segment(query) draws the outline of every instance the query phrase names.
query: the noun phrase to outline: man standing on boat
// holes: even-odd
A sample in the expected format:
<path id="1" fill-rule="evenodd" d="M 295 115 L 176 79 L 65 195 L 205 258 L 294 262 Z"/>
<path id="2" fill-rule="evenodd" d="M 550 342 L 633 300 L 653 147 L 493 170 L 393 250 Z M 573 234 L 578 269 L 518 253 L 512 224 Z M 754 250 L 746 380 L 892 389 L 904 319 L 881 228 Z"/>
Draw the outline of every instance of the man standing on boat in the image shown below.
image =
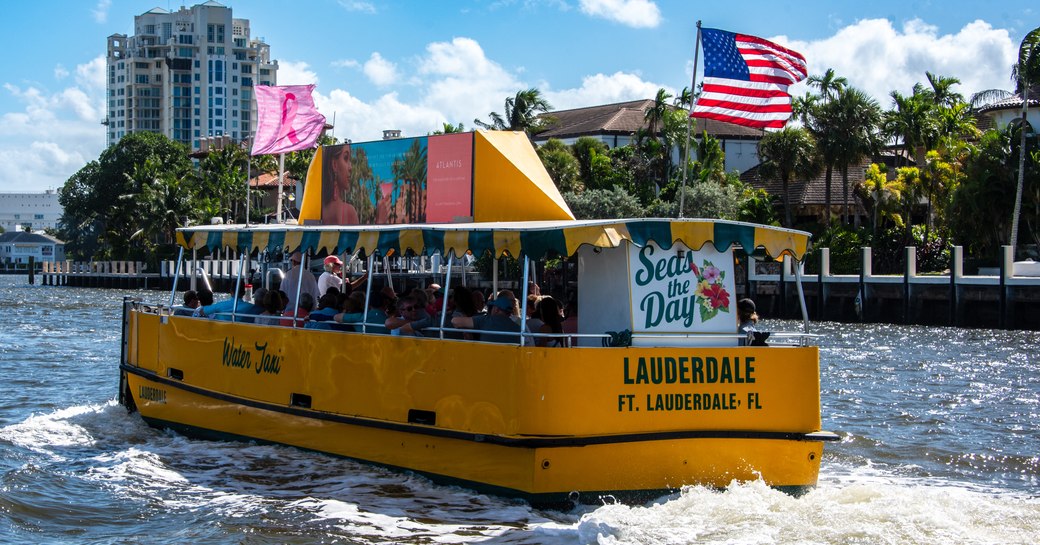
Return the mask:
<path id="1" fill-rule="evenodd" d="M 292 267 L 285 276 L 281 283 L 280 289 L 288 295 L 289 301 L 286 308 L 293 309 L 297 307 L 296 297 L 298 293 L 309 293 L 312 297 L 311 301 L 317 301 L 320 297 L 316 277 L 308 270 L 304 270 L 301 265 L 302 255 L 298 252 L 294 252 L 290 259 Z"/>

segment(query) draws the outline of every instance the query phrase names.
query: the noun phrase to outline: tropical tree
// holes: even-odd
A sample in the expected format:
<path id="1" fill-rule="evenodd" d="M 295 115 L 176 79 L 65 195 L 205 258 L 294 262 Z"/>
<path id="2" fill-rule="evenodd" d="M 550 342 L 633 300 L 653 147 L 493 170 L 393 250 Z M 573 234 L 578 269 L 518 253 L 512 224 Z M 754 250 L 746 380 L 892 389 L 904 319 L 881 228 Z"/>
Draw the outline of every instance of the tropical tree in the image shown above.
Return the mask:
<path id="1" fill-rule="evenodd" d="M 930 93 L 932 99 L 935 105 L 948 108 L 964 102 L 964 96 L 953 91 L 951 86 L 960 84 L 962 82 L 957 78 L 937 75 L 930 72 L 926 72 L 926 77 L 931 88 Z"/>
<path id="2" fill-rule="evenodd" d="M 60 221 L 63 236 L 70 245 L 70 251 L 79 258 L 120 259 L 140 259 L 151 258 L 152 243 L 162 237 L 156 230 L 161 222 L 148 223 L 145 213 L 149 208 L 148 201 L 154 198 L 142 188 L 151 184 L 194 178 L 186 147 L 157 133 L 136 132 L 128 135 L 102 153 L 97 161 L 93 161 L 67 180 L 58 197 L 64 211 Z M 197 195 L 190 182 L 178 184 L 173 190 L 185 192 L 189 199 Z"/>
<path id="3" fill-rule="evenodd" d="M 896 91 L 890 92 L 895 108 L 884 113 L 882 123 L 882 131 L 885 136 L 901 141 L 905 151 L 905 158 L 914 157 L 916 165 L 923 165 L 927 143 L 937 132 L 931 114 L 934 103 L 930 95 L 924 94 L 922 86 L 916 85 L 913 94 L 906 96 Z"/>
<path id="4" fill-rule="evenodd" d="M 870 204 L 870 211 L 873 219 L 872 224 L 872 238 L 876 239 L 882 223 L 888 221 L 899 227 L 903 227 L 904 221 L 900 212 L 902 205 L 902 196 L 903 184 L 899 179 L 889 180 L 887 176 L 876 163 L 872 163 L 865 173 L 865 180 L 863 188 L 864 200 Z"/>
<path id="5" fill-rule="evenodd" d="M 569 147 L 559 139 L 551 138 L 536 150 L 547 171 L 561 193 L 572 192 L 580 192 L 584 190 L 585 186 L 581 179 L 579 162 L 571 152 Z"/>
<path id="6" fill-rule="evenodd" d="M 538 116 L 552 110 L 550 103 L 543 97 L 538 89 L 533 88 L 525 90 L 518 91 L 515 96 L 507 98 L 504 105 L 504 115 L 494 112 L 489 114 L 489 123 L 475 118 L 474 123 L 483 128 L 491 130 L 502 130 L 523 131 L 530 135 L 538 132 L 544 128 L 551 120 Z"/>
<path id="7" fill-rule="evenodd" d="M 669 106 L 667 100 L 673 96 L 661 87 L 657 92 L 653 105 L 644 112 L 644 119 L 647 124 L 647 131 L 651 137 L 658 138 L 659 134 L 664 123 L 665 116 L 669 110 Z"/>
<path id="8" fill-rule="evenodd" d="M 832 68 L 828 68 L 823 75 L 814 75 L 809 77 L 806 82 L 808 86 L 819 89 L 819 94 L 826 103 L 832 100 L 838 93 L 842 91 L 848 86 L 848 82 L 845 77 L 837 76 L 835 72 Z"/>
<path id="9" fill-rule="evenodd" d="M 444 122 L 442 128 L 434 131 L 429 134 L 433 135 L 437 135 L 459 133 L 465 132 L 464 126 L 461 122 L 456 125 L 446 122 Z"/>
<path id="10" fill-rule="evenodd" d="M 822 116 L 828 120 L 830 141 L 827 146 L 833 146 L 830 150 L 834 155 L 834 164 L 841 173 L 843 190 L 843 223 L 848 221 L 849 213 L 849 182 L 848 173 L 850 167 L 860 162 L 863 158 L 876 152 L 880 147 L 877 130 L 881 117 L 881 111 L 876 101 L 864 92 L 851 86 L 837 93 L 835 99 L 821 106 Z"/>
<path id="11" fill-rule="evenodd" d="M 608 147 L 605 143 L 598 139 L 590 137 L 579 137 L 571 147 L 573 155 L 578 162 L 580 179 L 585 188 L 593 189 L 594 188 L 605 189 L 609 187 L 610 183 L 609 179 L 603 179 L 597 176 L 593 170 L 593 164 L 596 157 L 607 153 Z"/>
<path id="12" fill-rule="evenodd" d="M 1020 139 L 1018 156 L 1019 160 L 1015 202 L 1012 216 L 1010 242 L 1013 254 L 1017 251 L 1018 226 L 1020 217 L 1026 166 L 1026 129 L 1029 125 L 1027 119 L 1029 99 L 1032 87 L 1040 85 L 1040 26 L 1029 32 L 1021 43 L 1016 64 L 1012 66 L 1011 78 L 1022 101 L 1022 110 L 1019 135 Z M 1011 94 L 1001 90 L 988 90 L 972 95 L 972 105 L 976 106 L 995 99 L 1004 98 Z"/>
<path id="13" fill-rule="evenodd" d="M 767 133 L 758 144 L 758 152 L 760 160 L 760 171 L 763 177 L 781 180 L 784 205 L 785 226 L 789 227 L 793 226 L 789 185 L 793 177 L 807 179 L 816 175 L 819 171 L 815 141 L 808 130 L 801 128 L 786 127 L 778 131 Z"/>

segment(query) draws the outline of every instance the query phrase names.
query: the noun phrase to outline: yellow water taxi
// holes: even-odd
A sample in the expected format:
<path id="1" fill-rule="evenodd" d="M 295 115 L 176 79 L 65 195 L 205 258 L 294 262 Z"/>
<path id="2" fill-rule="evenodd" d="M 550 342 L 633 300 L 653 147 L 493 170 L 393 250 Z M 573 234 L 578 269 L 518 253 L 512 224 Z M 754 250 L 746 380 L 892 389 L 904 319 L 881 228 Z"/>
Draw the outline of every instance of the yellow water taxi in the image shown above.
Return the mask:
<path id="1" fill-rule="evenodd" d="M 170 306 L 127 301 L 124 307 L 120 399 L 151 425 L 198 437 L 289 445 L 422 474 L 437 482 L 455 484 L 537 503 L 597 502 L 606 495 L 625 500 L 647 500 L 688 485 L 726 486 L 733 481 L 762 480 L 771 486 L 798 491 L 816 485 L 824 443 L 838 436 L 821 430 L 819 352 L 808 332 L 773 333 L 769 346 L 750 346 L 738 331 L 734 256 L 744 253 L 801 260 L 808 249 L 809 235 L 800 231 L 728 221 L 686 219 L 479 221 L 470 222 L 369 225 L 216 225 L 180 229 L 181 247 L 198 251 L 231 249 L 246 257 L 263 251 L 362 256 L 370 272 L 386 254 L 439 254 L 449 261 L 468 252 L 530 260 L 548 255 L 577 257 L 577 329 L 562 346 L 536 346 L 537 333 L 524 333 L 513 343 L 453 339 L 450 321 L 425 330 L 421 337 L 383 335 L 368 330 L 384 324 L 359 324 L 356 332 L 262 325 L 232 309 L 225 320 L 174 315 Z M 450 265 L 441 285 L 451 290 Z M 518 300 L 524 303 L 527 265 Z"/>

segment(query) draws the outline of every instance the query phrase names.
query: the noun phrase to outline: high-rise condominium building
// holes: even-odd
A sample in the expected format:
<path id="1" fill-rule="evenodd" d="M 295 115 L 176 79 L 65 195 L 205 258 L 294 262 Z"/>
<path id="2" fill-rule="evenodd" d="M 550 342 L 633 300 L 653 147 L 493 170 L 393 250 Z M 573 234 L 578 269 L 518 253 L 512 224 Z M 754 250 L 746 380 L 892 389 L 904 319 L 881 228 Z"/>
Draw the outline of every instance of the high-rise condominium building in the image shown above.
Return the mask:
<path id="1" fill-rule="evenodd" d="M 137 131 L 159 132 L 198 151 L 202 138 L 225 136 L 237 141 L 249 138 L 255 132 L 257 115 L 253 91 L 255 85 L 276 85 L 278 64 L 270 59 L 270 46 L 261 39 L 251 38 L 249 20 L 232 18 L 232 9 L 212 0 L 173 12 L 156 8 L 134 18 L 134 35 L 115 34 L 108 37 L 107 78 L 108 116 L 106 120 L 108 145 L 112 145 L 125 135 Z"/>

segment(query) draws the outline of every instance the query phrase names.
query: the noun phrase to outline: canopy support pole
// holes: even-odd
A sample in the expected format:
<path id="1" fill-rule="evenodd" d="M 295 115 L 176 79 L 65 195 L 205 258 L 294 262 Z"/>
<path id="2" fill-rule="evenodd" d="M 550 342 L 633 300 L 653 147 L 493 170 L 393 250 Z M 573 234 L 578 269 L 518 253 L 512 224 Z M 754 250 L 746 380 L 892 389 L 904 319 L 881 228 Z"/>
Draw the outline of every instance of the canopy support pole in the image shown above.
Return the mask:
<path id="1" fill-rule="evenodd" d="M 174 306 L 175 296 L 180 276 L 184 252 L 184 247 L 180 246 L 176 267 L 175 265 L 175 274 L 172 287 L 169 306 L 172 308 Z"/>
<path id="2" fill-rule="evenodd" d="M 525 253 L 524 258 L 524 272 L 521 290 L 522 295 L 521 304 L 521 324 L 520 345 L 522 348 L 525 344 L 525 337 L 528 311 L 527 310 L 528 283 L 530 271 L 530 262 L 529 258 Z"/>
<path id="3" fill-rule="evenodd" d="M 450 252 L 448 255 L 448 266 L 445 274 L 444 287 L 443 286 L 444 295 L 442 299 L 442 305 L 440 325 L 440 338 L 444 339 L 444 332 L 443 330 L 446 317 L 446 313 L 448 305 L 448 294 L 450 293 L 451 277 L 451 269 L 454 257 L 454 252 Z"/>
<path id="4" fill-rule="evenodd" d="M 372 287 L 373 282 L 372 279 L 372 269 L 374 262 L 374 254 L 370 253 L 367 260 L 367 268 L 366 272 L 368 275 L 369 279 L 366 283 L 365 307 L 363 311 L 362 328 L 362 332 L 363 334 L 367 332 L 367 323 Z"/>
<path id="5" fill-rule="evenodd" d="M 239 267 L 234 290 L 232 293 L 233 298 L 232 315 L 232 321 L 235 322 L 238 305 L 241 298 L 239 295 L 242 285 L 242 278 L 245 265 L 246 253 L 241 253 L 239 260 Z"/>
<path id="6" fill-rule="evenodd" d="M 803 288 L 802 281 L 801 263 L 792 257 L 794 272 L 795 272 L 796 284 L 803 321 L 804 333 L 809 334 L 809 321 Z M 790 257 L 791 256 L 785 256 L 785 260 Z"/>

